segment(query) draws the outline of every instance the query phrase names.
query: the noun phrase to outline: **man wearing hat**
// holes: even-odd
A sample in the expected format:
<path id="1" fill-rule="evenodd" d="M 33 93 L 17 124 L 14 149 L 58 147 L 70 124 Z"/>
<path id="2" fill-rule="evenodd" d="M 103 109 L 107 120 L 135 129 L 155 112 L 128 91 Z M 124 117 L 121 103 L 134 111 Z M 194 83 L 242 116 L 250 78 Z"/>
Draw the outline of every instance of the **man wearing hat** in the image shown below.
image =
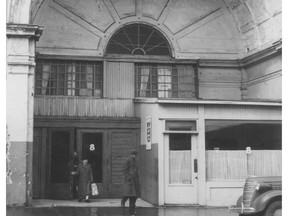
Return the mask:
<path id="1" fill-rule="evenodd" d="M 125 202 L 129 199 L 129 214 L 132 216 L 136 215 L 135 214 L 136 201 L 137 197 L 140 197 L 140 190 L 139 179 L 136 162 L 135 158 L 138 153 L 137 151 L 132 151 L 129 156 L 129 157 L 125 163 L 123 168 L 124 180 L 124 192 L 123 197 L 121 201 L 121 206 L 123 207 L 125 206 Z"/>

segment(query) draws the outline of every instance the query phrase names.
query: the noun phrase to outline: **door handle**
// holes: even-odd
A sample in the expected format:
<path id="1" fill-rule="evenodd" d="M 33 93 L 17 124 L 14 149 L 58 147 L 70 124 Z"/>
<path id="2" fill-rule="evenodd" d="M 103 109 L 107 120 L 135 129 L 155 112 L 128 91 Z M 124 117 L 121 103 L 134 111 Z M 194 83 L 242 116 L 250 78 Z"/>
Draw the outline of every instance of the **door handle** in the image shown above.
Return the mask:
<path id="1" fill-rule="evenodd" d="M 196 159 L 194 159 L 194 173 L 198 173 L 198 160 Z"/>

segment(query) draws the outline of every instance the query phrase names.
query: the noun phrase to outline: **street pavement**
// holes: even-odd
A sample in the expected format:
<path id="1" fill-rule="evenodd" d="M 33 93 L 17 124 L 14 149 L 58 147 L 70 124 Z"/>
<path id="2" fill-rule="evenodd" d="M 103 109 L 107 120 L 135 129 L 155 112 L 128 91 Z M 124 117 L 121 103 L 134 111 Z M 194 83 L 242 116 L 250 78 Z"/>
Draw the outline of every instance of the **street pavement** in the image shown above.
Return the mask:
<path id="1" fill-rule="evenodd" d="M 123 208 L 119 207 L 72 207 L 71 206 L 67 207 L 55 206 L 57 207 L 16 207 L 6 206 L 6 216 L 129 216 L 128 212 L 129 208 L 127 207 Z M 239 214 L 233 213 L 228 213 L 227 208 L 197 207 L 176 207 L 170 206 L 168 207 L 140 207 L 136 208 L 136 216 L 236 216 Z"/>

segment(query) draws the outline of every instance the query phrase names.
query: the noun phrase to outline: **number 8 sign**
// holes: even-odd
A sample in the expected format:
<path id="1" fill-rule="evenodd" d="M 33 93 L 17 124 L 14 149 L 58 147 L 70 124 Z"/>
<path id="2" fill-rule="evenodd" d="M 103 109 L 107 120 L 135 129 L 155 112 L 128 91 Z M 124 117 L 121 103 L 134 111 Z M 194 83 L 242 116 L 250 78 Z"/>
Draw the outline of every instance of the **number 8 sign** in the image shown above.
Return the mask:
<path id="1" fill-rule="evenodd" d="M 90 148 L 89 146 L 90 151 L 94 151 L 95 149 L 95 145 L 94 144 L 90 144 Z"/>

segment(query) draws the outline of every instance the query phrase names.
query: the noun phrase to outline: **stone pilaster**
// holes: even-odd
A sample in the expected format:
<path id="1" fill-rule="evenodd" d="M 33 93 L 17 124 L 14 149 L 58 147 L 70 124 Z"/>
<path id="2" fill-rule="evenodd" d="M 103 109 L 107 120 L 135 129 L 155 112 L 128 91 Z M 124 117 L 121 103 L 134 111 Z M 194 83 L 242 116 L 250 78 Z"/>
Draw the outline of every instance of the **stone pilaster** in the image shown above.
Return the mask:
<path id="1" fill-rule="evenodd" d="M 7 150 L 9 157 L 7 160 L 7 173 L 9 173 L 9 182 L 7 179 L 7 206 L 12 204 L 19 205 L 30 204 L 32 197 L 32 165 L 33 153 L 32 149 L 33 137 L 33 112 L 34 90 L 35 53 L 35 45 L 41 34 L 43 29 L 41 26 L 25 24 L 7 24 L 6 29 L 7 41 L 7 61 L 6 84 L 6 116 L 7 132 L 9 136 L 9 142 Z"/>

